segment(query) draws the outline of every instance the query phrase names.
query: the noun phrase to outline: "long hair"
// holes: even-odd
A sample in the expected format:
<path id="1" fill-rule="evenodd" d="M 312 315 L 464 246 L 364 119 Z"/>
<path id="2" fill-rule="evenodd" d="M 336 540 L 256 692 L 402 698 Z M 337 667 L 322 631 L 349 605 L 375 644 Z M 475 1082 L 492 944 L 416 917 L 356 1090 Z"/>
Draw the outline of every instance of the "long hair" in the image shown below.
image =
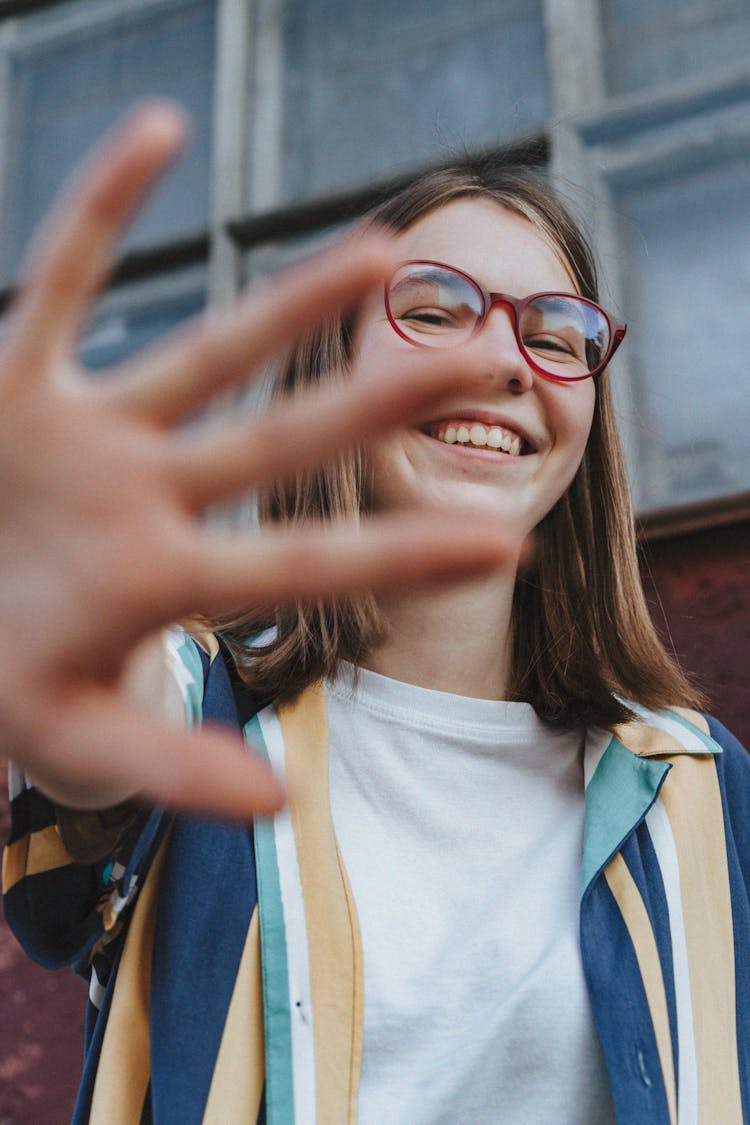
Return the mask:
<path id="1" fill-rule="evenodd" d="M 584 457 L 570 487 L 538 526 L 534 562 L 517 578 L 512 611 L 512 699 L 530 702 L 540 718 L 559 726 L 594 725 L 606 727 L 630 718 L 627 699 L 652 708 L 673 704 L 700 705 L 700 697 L 660 641 L 650 617 L 641 584 L 629 488 L 612 405 L 608 372 L 597 377 L 594 417 Z M 374 597 L 363 596 L 247 613 L 217 622 L 233 652 L 239 673 L 255 695 L 265 700 L 290 699 L 319 677 L 335 675 L 342 659 L 358 663 L 378 637 L 379 621 Z M 428 173 L 377 206 L 369 215 L 370 223 L 403 232 L 425 215 L 459 198 L 489 199 L 530 221 L 547 239 L 571 271 L 581 296 L 598 301 L 596 270 L 591 250 L 577 225 L 551 190 L 529 171 L 480 161 Z M 299 474 L 293 482 L 277 486 L 259 498 L 260 521 L 300 523 L 316 519 L 357 518 L 367 507 L 367 470 L 361 450 L 339 456 L 319 471 Z M 275 393 L 281 395 L 347 370 L 356 315 L 349 312 L 311 332 L 293 351 L 276 381 Z M 253 645 L 252 638 L 273 625 L 273 639 Z"/>

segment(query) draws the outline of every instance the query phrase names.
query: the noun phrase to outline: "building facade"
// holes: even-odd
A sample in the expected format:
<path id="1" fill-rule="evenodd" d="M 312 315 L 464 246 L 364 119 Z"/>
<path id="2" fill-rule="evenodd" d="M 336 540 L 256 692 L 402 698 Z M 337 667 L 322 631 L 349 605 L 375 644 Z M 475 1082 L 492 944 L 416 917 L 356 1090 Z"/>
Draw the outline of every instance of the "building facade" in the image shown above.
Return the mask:
<path id="1" fill-rule="evenodd" d="M 245 286 L 319 244 L 361 213 L 384 186 L 474 152 L 498 150 L 542 169 L 584 223 L 599 253 L 603 302 L 631 326 L 613 366 L 613 383 L 644 546 L 644 562 L 654 613 L 689 669 L 700 675 L 721 716 L 750 742 L 746 660 L 750 647 L 750 443 L 746 439 L 750 383 L 746 333 L 750 288 L 750 0 L 475 0 L 470 6 L 451 0 L 133 0 L 0 0 L 0 291 L 8 301 L 19 276 L 26 240 L 71 166 L 122 110 L 147 93 L 177 98 L 193 115 L 194 135 L 190 149 L 161 184 L 126 238 L 113 285 L 97 304 L 82 343 L 82 361 L 98 373 L 207 305 L 225 305 Z M 3 930 L 0 943 L 0 1123 L 60 1122 L 70 1107 L 80 1055 L 76 984 L 27 967 Z"/>

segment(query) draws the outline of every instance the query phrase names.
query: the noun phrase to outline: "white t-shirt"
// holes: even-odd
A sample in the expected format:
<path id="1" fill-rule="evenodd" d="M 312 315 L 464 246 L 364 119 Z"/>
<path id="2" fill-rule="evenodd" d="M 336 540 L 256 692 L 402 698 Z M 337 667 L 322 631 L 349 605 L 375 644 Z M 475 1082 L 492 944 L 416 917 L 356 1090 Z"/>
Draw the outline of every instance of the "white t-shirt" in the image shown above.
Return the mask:
<path id="1" fill-rule="evenodd" d="M 365 999 L 364 1040 L 358 1119 L 362 1125 L 604 1125 L 615 1122 L 601 1048 L 594 1027 L 581 966 L 578 915 L 584 807 L 581 735 L 550 731 L 527 704 L 478 700 L 420 688 L 362 670 L 356 691 L 351 667 L 328 686 L 331 796 L 334 825 L 357 907 L 363 942 Z"/>

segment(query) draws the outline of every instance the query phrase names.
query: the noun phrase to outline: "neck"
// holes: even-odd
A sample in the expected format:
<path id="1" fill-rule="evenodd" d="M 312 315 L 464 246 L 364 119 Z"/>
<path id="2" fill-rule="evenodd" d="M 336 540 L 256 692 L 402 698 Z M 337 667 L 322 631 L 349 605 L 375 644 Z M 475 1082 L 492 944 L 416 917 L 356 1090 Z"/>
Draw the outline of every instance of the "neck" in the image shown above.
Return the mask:
<path id="1" fill-rule="evenodd" d="M 378 602 L 384 625 L 383 637 L 362 662 L 365 667 L 394 679 L 428 688 L 476 698 L 507 699 L 510 681 L 511 659 L 510 629 L 512 601 L 516 575 L 515 570 L 426 592 L 389 595 Z"/>

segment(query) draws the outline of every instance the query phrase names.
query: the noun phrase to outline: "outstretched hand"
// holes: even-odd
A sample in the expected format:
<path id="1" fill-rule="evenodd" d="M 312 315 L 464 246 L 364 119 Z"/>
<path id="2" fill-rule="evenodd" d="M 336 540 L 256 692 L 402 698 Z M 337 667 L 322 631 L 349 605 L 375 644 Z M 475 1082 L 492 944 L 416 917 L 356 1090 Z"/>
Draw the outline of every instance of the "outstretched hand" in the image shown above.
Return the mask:
<path id="1" fill-rule="evenodd" d="M 158 802 L 237 818 L 274 810 L 283 798 L 279 784 L 263 763 L 241 752 L 232 736 L 208 729 L 196 734 L 167 728 L 126 703 L 121 688 L 125 664 L 143 640 L 166 623 L 194 614 L 348 592 L 394 582 L 419 581 L 490 568 L 516 550 L 502 535 L 452 514 L 450 538 L 438 517 L 379 518 L 357 528 L 264 531 L 262 535 L 211 528 L 200 517 L 206 506 L 330 458 L 332 452 L 424 413 L 445 395 L 481 376 L 451 356 L 417 355 L 397 371 L 377 368 L 343 387 L 307 391 L 255 418 L 177 430 L 175 425 L 256 369 L 322 318 L 359 299 L 393 268 L 393 252 L 386 236 L 362 236 L 244 296 L 230 311 L 204 317 L 99 381 L 84 377 L 73 357 L 89 307 L 111 268 L 116 238 L 154 180 L 181 148 L 186 124 L 177 109 L 155 102 L 134 112 L 78 172 L 38 236 L 0 348 L 0 606 L 5 646 L 0 683 L 0 749 L 54 792 L 141 793 Z"/>

